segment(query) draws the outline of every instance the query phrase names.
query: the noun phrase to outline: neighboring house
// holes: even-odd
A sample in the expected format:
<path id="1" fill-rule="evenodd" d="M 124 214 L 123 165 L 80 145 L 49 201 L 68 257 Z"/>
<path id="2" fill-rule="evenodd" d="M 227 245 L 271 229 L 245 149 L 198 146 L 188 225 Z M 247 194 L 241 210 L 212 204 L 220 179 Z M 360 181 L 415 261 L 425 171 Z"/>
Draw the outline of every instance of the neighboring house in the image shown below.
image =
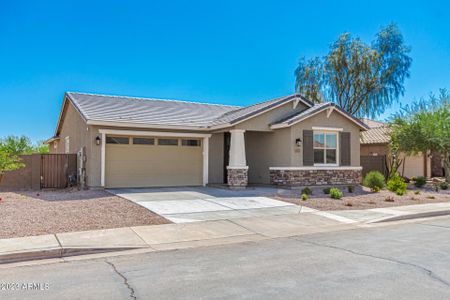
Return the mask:
<path id="1" fill-rule="evenodd" d="M 361 182 L 360 152 L 360 131 L 368 129 L 366 125 L 331 103 L 314 104 L 296 94 L 267 101 L 246 107 L 230 106 L 171 100 L 164 100 L 76 93 L 66 93 L 64 99 L 54 137 L 47 141 L 50 145 L 51 153 L 77 153 L 82 149 L 87 186 L 112 188 L 119 187 L 190 186 L 227 183 L 230 187 L 244 187 L 247 183 L 298 186 L 310 185 L 357 184 Z"/>
<path id="2" fill-rule="evenodd" d="M 384 172 L 386 165 L 386 161 L 390 161 L 389 152 L 389 143 L 390 139 L 389 134 L 389 126 L 385 123 L 368 119 L 361 119 L 370 129 L 361 133 L 361 162 L 364 174 L 373 169 Z M 432 163 L 429 156 L 421 153 L 407 156 L 401 153 L 401 158 L 404 160 L 398 171 L 400 175 L 408 178 L 420 176 L 431 177 L 431 167 Z"/>

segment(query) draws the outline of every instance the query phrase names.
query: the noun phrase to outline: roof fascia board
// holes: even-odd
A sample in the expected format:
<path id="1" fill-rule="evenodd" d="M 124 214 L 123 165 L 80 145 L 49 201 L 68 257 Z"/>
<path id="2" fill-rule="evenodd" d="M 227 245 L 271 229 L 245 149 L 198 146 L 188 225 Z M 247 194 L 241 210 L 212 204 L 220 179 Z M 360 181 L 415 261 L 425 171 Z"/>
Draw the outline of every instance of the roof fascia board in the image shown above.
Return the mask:
<path id="1" fill-rule="evenodd" d="M 83 121 L 87 123 L 87 121 L 86 117 L 82 114 L 80 110 L 76 105 L 72 99 L 70 98 L 69 94 L 66 93 L 64 96 L 63 104 L 62 105 L 58 119 L 57 124 L 55 131 L 55 135 L 53 136 L 58 136 L 58 132 L 60 128 L 62 120 L 65 116 L 65 110 L 69 102 L 70 103 L 71 103 L 74 108 L 79 114 Z"/>
<path id="2" fill-rule="evenodd" d="M 100 126 L 123 127 L 146 128 L 166 129 L 189 130 L 203 131 L 207 131 L 210 129 L 208 128 L 204 128 L 188 126 L 166 125 L 150 124 L 126 122 L 101 121 L 92 120 L 88 120 L 87 123 L 89 125 Z"/>
<path id="3" fill-rule="evenodd" d="M 243 118 L 243 119 L 237 121 L 237 122 L 233 123 L 227 122 L 229 123 L 208 127 L 213 130 L 217 129 L 221 129 L 237 125 L 248 120 L 261 115 L 285 104 L 287 104 L 297 99 L 299 99 L 303 103 L 309 107 L 311 107 L 311 104 L 303 100 L 301 97 L 297 96 L 292 96 L 290 97 L 282 100 L 277 104 L 268 108 L 264 109 L 257 113 Z"/>
<path id="4" fill-rule="evenodd" d="M 146 136 L 169 137 L 190 137 L 203 138 L 207 138 L 211 137 L 211 134 L 207 134 L 183 132 L 182 133 L 178 132 L 167 132 L 147 131 L 143 131 L 125 130 L 103 129 L 99 129 L 99 133 L 103 134 L 118 135 L 142 136 Z"/>
<path id="5" fill-rule="evenodd" d="M 329 108 L 329 106 L 325 106 L 315 112 L 314 112 L 291 123 L 284 123 L 271 125 L 271 129 L 276 129 L 290 127 L 302 121 L 318 114 Z M 361 128 L 365 130 L 369 129 L 363 126 L 359 123 L 352 117 L 343 112 L 335 107 L 334 106 L 333 112 L 338 112 L 345 117 L 353 122 Z"/>

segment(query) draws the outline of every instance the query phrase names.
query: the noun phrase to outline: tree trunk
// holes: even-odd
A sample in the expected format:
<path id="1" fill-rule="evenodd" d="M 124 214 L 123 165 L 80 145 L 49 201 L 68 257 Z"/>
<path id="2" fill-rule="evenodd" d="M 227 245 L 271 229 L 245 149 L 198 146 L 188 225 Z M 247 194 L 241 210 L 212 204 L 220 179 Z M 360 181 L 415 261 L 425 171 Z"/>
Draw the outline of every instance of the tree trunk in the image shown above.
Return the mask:
<path id="1" fill-rule="evenodd" d="M 3 172 L 0 172 L 0 184 L 2 182 L 3 174 Z"/>
<path id="2" fill-rule="evenodd" d="M 446 153 L 444 159 L 444 170 L 446 178 L 446 180 L 449 184 L 450 182 L 450 159 L 448 153 Z"/>

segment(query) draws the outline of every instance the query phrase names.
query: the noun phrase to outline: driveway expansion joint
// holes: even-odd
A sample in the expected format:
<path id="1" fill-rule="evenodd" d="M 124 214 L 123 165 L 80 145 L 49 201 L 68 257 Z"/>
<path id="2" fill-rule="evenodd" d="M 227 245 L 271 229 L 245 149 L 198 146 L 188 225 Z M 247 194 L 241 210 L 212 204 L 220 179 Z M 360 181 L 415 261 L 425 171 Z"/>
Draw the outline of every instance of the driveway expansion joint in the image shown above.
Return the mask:
<path id="1" fill-rule="evenodd" d="M 370 254 L 359 252 L 349 249 L 341 247 L 309 241 L 307 241 L 301 238 L 295 237 L 290 237 L 290 239 L 298 241 L 302 243 L 313 245 L 321 247 L 333 249 L 343 251 L 354 255 L 366 257 L 385 261 L 393 263 L 411 267 L 419 270 L 428 276 L 433 280 L 450 287 L 450 283 L 437 275 L 431 270 L 422 266 L 416 264 L 403 261 L 387 257 L 378 256 Z"/>

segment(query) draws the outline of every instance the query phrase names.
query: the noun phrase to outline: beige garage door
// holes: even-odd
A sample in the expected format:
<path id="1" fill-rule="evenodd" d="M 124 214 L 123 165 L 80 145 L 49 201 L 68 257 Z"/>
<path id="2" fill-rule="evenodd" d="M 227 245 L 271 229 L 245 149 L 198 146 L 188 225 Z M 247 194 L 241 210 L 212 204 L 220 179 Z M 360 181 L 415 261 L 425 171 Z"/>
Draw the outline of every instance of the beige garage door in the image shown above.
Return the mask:
<path id="1" fill-rule="evenodd" d="M 202 185 L 202 160 L 203 162 L 202 153 L 201 140 L 197 139 L 165 138 L 131 137 L 108 136 L 106 140 L 106 151 L 105 178 L 107 187 L 145 187 L 180 186 Z"/>

